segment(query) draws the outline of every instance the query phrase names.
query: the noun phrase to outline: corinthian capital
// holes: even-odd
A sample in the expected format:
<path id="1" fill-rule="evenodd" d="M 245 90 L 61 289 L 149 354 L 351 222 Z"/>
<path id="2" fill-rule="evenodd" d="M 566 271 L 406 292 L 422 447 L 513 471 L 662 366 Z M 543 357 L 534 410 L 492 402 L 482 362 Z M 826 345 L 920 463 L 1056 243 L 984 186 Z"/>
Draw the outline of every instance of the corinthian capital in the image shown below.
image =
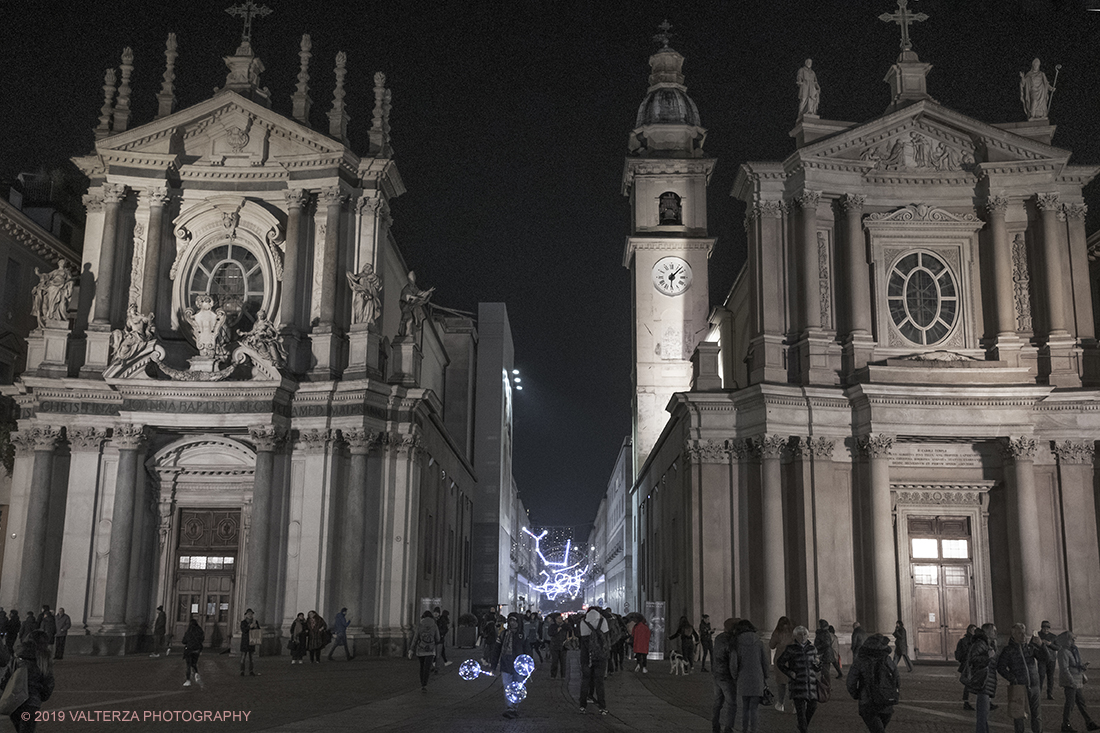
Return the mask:
<path id="1" fill-rule="evenodd" d="M 104 200 L 101 192 L 95 191 L 87 193 L 82 197 L 82 201 L 88 213 L 102 212 L 104 208 Z"/>
<path id="2" fill-rule="evenodd" d="M 107 430 L 93 427 L 77 427 L 67 429 L 67 437 L 72 451 L 97 451 L 101 448 L 107 437 Z"/>
<path id="3" fill-rule="evenodd" d="M 348 196 L 341 192 L 339 187 L 334 186 L 323 188 L 318 195 L 318 201 L 326 206 L 340 206 L 347 200 Z"/>
<path id="4" fill-rule="evenodd" d="M 999 195 L 995 195 L 989 197 L 986 203 L 986 210 L 991 215 L 998 215 L 1003 216 L 1007 210 L 1009 202 L 1007 197 Z"/>
<path id="5" fill-rule="evenodd" d="M 895 437 L 890 435 L 872 433 L 858 440 L 858 444 L 861 450 L 870 458 L 874 459 L 888 457 L 891 448 L 895 441 Z"/>
<path id="6" fill-rule="evenodd" d="M 1090 464 L 1094 462 L 1095 445 L 1094 441 L 1079 440 L 1067 440 L 1054 443 L 1053 450 L 1060 464 Z"/>
<path id="7" fill-rule="evenodd" d="M 1018 461 L 1024 460 L 1029 461 L 1033 461 L 1039 446 L 1039 439 L 1029 436 L 1021 436 L 1017 438 L 1005 438 L 1001 440 L 1001 447 L 1004 457 L 1009 460 Z"/>
<path id="8" fill-rule="evenodd" d="M 113 444 L 120 450 L 134 450 L 140 448 L 146 439 L 144 425 L 126 424 L 122 424 L 114 428 L 114 432 L 112 438 Z"/>
<path id="9" fill-rule="evenodd" d="M 249 426 L 249 435 L 258 452 L 271 452 L 276 449 L 285 436 L 285 432 L 276 427 L 269 425 Z"/>
<path id="10" fill-rule="evenodd" d="M 1076 221 L 1082 221 L 1085 219 L 1087 212 L 1087 205 L 1083 203 L 1074 203 L 1072 204 L 1066 204 L 1064 207 L 1065 214 L 1068 219 Z"/>
<path id="11" fill-rule="evenodd" d="M 289 189 L 284 192 L 285 199 L 288 207 L 297 208 L 304 208 L 309 202 L 310 198 L 310 194 L 307 190 L 301 189 Z"/>
<path id="12" fill-rule="evenodd" d="M 358 454 L 360 455 L 368 453 L 371 449 L 380 443 L 381 432 L 357 428 L 342 431 L 343 437 L 349 446 L 350 452 L 354 455 Z"/>
<path id="13" fill-rule="evenodd" d="M 1057 213 L 1061 211 L 1061 207 L 1059 203 L 1059 195 L 1056 193 L 1041 193 L 1036 195 L 1037 206 L 1042 211 L 1051 211 Z"/>
<path id="14" fill-rule="evenodd" d="M 815 213 L 822 197 L 822 192 L 813 190 L 805 190 L 794 199 L 803 211 L 807 211 Z"/>
<path id="15" fill-rule="evenodd" d="M 788 437 L 775 434 L 768 434 L 761 436 L 757 436 L 754 440 L 754 448 L 761 458 L 766 459 L 779 459 L 782 455 L 782 451 L 789 441 Z"/>
<path id="16" fill-rule="evenodd" d="M 840 199 L 839 203 L 842 210 L 846 213 L 861 213 L 865 205 L 866 196 L 862 194 L 858 194 L 848 193 Z"/>
<path id="17" fill-rule="evenodd" d="M 105 183 L 102 187 L 102 198 L 105 203 L 110 204 L 114 204 L 121 203 L 126 197 L 128 193 L 128 187 L 122 184 L 117 184 Z"/>
<path id="18" fill-rule="evenodd" d="M 155 187 L 148 189 L 143 196 L 149 201 L 150 206 L 164 206 L 170 201 L 171 197 L 167 189 L 163 187 Z"/>

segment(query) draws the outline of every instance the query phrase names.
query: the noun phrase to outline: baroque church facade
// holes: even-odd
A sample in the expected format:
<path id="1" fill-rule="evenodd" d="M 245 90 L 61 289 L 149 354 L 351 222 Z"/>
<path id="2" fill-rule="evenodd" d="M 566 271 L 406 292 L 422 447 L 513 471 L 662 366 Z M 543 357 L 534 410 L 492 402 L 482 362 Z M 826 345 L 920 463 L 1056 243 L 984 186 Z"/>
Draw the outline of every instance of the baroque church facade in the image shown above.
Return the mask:
<path id="1" fill-rule="evenodd" d="M 430 290 L 421 290 L 391 234 L 391 201 L 405 191 L 390 140 L 391 93 L 382 74 L 375 74 L 368 151 L 352 150 L 344 101 L 345 54 L 336 56 L 336 87 L 324 130 L 312 126 L 309 87 L 310 38 L 302 37 L 298 83 L 289 116 L 275 112 L 247 31 L 227 64 L 226 83 L 210 99 L 178 111 L 173 89 L 176 42 L 170 34 L 156 119 L 136 126 L 129 120 L 133 55 L 127 48 L 118 71 L 108 69 L 94 151 L 74 160 L 90 180 L 82 261 L 42 274 L 32 304 L 40 326 L 29 337 L 27 371 L 4 391 L 20 410 L 14 463 L 0 605 L 25 611 L 47 604 L 64 607 L 73 619 L 69 648 L 85 653 L 124 653 L 142 646 L 157 606 L 166 608 L 169 634 L 179 637 L 191 616 L 199 619 L 212 646 L 227 645 L 245 609 L 252 608 L 265 632 L 264 651 L 279 653 L 296 613 L 315 610 L 328 618 L 347 606 L 350 644 L 361 653 L 404 654 L 408 631 L 425 605 L 467 610 L 471 603 L 474 476 L 472 465 L 477 332 L 471 317 L 426 314 Z"/>
<path id="2" fill-rule="evenodd" d="M 683 58 L 666 45 L 649 60 L 654 72 L 630 142 L 623 183 L 634 213 L 624 262 L 634 276 L 636 466 L 629 511 L 634 523 L 635 607 L 662 600 L 670 617 L 741 616 L 768 630 L 784 615 L 806 626 L 826 617 L 844 637 L 858 620 L 869 631 L 889 632 L 902 619 L 919 659 L 947 659 L 969 623 L 995 622 L 1003 630 L 1018 621 L 1074 629 L 1085 644 L 1100 640 L 1100 612 L 1092 600 L 1100 590 L 1095 442 L 1100 436 L 1100 371 L 1082 192 L 1100 167 L 1070 163 L 1070 152 L 1054 146 L 1041 77 L 1026 77 L 1027 121 L 992 124 L 954 112 L 928 95 L 925 64 L 912 49 L 901 2 L 902 50 L 887 76 L 892 101 L 883 116 L 858 124 L 819 118 L 809 63 L 798 79 L 808 85 L 794 136 L 798 148 L 783 161 L 742 163 L 731 194 L 746 204 L 747 259 L 723 305 L 704 316 L 708 239 L 704 189 L 714 162 L 701 151 L 705 133 L 680 71 Z"/>

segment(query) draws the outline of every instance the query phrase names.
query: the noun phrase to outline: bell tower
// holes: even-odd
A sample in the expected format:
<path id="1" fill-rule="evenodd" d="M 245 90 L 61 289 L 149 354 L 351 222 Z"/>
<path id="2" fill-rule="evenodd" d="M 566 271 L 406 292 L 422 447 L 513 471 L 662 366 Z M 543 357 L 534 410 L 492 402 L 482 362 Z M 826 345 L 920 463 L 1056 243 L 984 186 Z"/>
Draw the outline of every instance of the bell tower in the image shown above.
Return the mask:
<path id="1" fill-rule="evenodd" d="M 708 236 L 706 191 L 716 160 L 705 155 L 702 148 L 706 135 L 695 104 L 688 95 L 681 70 L 684 57 L 670 47 L 667 21 L 655 39 L 663 46 L 650 57 L 649 89 L 638 110 L 635 127 L 630 134 L 622 184 L 623 193 L 630 198 L 632 217 L 622 262 L 632 275 L 632 306 L 634 326 L 633 409 L 634 473 L 635 477 L 666 424 L 665 408 L 674 393 L 689 390 L 692 374 L 690 357 L 708 327 L 709 303 L 708 260 L 716 239 Z"/>

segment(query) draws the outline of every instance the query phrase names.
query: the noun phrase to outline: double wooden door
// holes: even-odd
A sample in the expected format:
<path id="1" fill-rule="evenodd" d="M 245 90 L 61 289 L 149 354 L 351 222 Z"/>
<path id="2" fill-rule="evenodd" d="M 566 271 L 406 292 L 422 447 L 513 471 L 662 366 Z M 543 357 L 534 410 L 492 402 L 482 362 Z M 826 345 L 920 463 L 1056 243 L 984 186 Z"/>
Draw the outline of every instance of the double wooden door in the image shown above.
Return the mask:
<path id="1" fill-rule="evenodd" d="M 913 628 L 910 632 L 911 657 L 915 659 L 952 660 L 957 640 L 965 634 L 968 625 L 972 623 L 974 602 L 972 538 L 968 518 L 943 516 L 931 517 L 911 517 L 909 518 L 910 564 L 913 587 Z"/>

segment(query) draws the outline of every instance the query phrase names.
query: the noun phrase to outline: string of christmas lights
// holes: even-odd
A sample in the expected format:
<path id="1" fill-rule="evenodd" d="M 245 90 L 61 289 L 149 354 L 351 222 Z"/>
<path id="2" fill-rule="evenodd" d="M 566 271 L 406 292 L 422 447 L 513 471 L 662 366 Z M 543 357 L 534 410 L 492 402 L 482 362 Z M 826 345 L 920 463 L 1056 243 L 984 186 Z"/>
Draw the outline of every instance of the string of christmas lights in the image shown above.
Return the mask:
<path id="1" fill-rule="evenodd" d="M 570 598 L 575 598 L 581 594 L 584 577 L 588 574 L 590 567 L 587 563 L 580 567 L 584 561 L 584 553 L 578 550 L 579 559 L 575 562 L 569 561 L 572 548 L 572 539 L 567 540 L 561 561 L 553 561 L 547 558 L 541 548 L 541 542 L 548 532 L 545 528 L 538 536 L 523 526 L 523 531 L 535 540 L 535 550 L 543 564 L 551 570 L 540 570 L 543 580 L 541 584 L 532 586 L 533 590 L 544 595 L 553 602 L 559 595 L 566 595 Z"/>

